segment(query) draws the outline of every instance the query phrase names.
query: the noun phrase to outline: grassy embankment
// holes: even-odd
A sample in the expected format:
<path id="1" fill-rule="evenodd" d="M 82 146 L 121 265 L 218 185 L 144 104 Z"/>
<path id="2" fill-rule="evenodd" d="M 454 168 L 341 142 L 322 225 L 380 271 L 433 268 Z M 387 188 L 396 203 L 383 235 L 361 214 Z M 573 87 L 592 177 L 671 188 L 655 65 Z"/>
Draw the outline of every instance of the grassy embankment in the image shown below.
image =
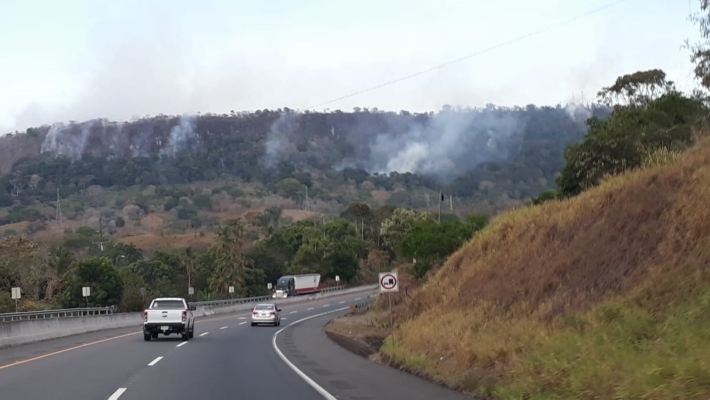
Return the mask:
<path id="1" fill-rule="evenodd" d="M 397 328 L 394 341 L 388 337 L 381 350 L 382 357 L 394 365 L 462 390 L 504 399 L 595 399 L 626 398 L 663 399 L 707 399 L 710 395 L 710 141 L 706 139 L 682 155 L 656 154 L 645 169 L 613 178 L 573 199 L 556 201 L 503 214 L 454 255 L 409 301 L 409 317 Z"/>

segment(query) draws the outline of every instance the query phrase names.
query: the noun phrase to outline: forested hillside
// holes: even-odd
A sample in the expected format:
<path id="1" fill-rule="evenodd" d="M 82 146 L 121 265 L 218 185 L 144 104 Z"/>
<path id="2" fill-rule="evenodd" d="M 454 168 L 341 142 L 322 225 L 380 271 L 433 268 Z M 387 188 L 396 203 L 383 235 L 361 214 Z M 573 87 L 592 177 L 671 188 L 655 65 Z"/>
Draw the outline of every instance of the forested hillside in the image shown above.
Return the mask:
<path id="1" fill-rule="evenodd" d="M 8 135 L 0 141 L 0 189 L 0 205 L 7 206 L 15 201 L 26 204 L 56 200 L 58 188 L 61 196 L 68 196 L 94 184 L 105 188 L 138 185 L 182 184 L 230 178 L 271 185 L 270 190 L 276 193 L 276 183 L 291 177 L 311 189 L 310 198 L 327 201 L 337 196 L 331 185 L 349 183 L 391 191 L 397 187 L 442 189 L 455 196 L 475 200 L 526 199 L 554 186 L 554 175 L 562 165 L 565 144 L 579 140 L 587 129 L 583 121 L 592 114 L 603 116 L 609 113 L 607 108 L 549 107 L 501 108 L 490 106 L 484 109 L 455 110 L 447 108 L 438 113 L 419 114 L 358 110 L 353 112 L 301 113 L 287 109 L 225 115 L 161 116 L 122 123 L 98 120 L 33 128 L 22 134 Z M 423 204 L 423 197 L 417 201 L 404 197 L 396 201 Z"/>
<path id="2" fill-rule="evenodd" d="M 7 237 L 0 247 L 0 307 L 10 310 L 9 287 L 18 286 L 24 290 L 22 309 L 77 305 L 77 287 L 88 284 L 106 296 L 90 300 L 96 305 L 118 304 L 122 310 L 142 308 L 141 287 L 150 295 L 186 295 L 189 281 L 196 289 L 196 299 L 223 298 L 229 285 L 237 285 L 239 295 L 263 294 L 267 283 L 288 272 L 321 272 L 327 280 L 339 274 L 345 282 L 370 282 L 378 272 L 415 256 L 420 258 L 416 275 L 423 276 L 436 262 L 486 224 L 488 214 L 517 205 L 555 186 L 555 174 L 563 166 L 565 145 L 580 141 L 587 129 L 585 119 L 592 115 L 607 117 L 609 107 L 534 107 L 504 109 L 492 106 L 482 109 L 456 110 L 447 108 L 438 113 L 418 114 L 358 110 L 354 112 L 298 113 L 288 109 L 226 115 L 162 116 L 121 123 L 100 120 L 41 127 L 1 138 L 0 234 Z M 440 188 L 446 200 L 441 225 L 435 224 Z M 423 236 L 431 245 L 426 249 L 433 257 L 416 256 Z"/>

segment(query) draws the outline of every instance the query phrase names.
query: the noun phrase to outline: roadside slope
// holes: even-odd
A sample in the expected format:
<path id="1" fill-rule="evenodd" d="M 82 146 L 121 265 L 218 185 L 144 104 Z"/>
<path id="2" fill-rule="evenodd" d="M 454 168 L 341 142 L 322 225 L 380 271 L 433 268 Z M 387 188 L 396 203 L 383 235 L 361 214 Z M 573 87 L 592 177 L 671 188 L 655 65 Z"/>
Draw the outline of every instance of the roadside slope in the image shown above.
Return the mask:
<path id="1" fill-rule="evenodd" d="M 500 398 L 554 399 L 585 398 L 708 398 L 710 389 L 710 268 L 710 142 L 706 139 L 678 158 L 661 155 L 662 163 L 612 179 L 572 200 L 552 202 L 503 214 L 454 255 L 413 297 L 410 308 L 412 317 L 397 328 L 394 344 L 389 338 L 382 349 L 383 357 L 395 365 L 454 387 Z"/>

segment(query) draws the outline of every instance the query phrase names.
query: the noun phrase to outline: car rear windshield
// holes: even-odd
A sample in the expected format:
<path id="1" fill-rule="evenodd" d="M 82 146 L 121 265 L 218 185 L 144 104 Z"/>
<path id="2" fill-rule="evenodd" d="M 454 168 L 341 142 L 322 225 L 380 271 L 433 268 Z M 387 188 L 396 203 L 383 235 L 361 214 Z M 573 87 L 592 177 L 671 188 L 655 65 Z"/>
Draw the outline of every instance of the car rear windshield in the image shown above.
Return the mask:
<path id="1" fill-rule="evenodd" d="M 255 308 L 255 310 L 273 310 L 274 307 L 269 305 L 257 305 Z"/>
<path id="2" fill-rule="evenodd" d="M 185 307 L 183 302 L 179 300 L 160 300 L 154 302 L 152 308 L 176 308 L 181 309 Z"/>

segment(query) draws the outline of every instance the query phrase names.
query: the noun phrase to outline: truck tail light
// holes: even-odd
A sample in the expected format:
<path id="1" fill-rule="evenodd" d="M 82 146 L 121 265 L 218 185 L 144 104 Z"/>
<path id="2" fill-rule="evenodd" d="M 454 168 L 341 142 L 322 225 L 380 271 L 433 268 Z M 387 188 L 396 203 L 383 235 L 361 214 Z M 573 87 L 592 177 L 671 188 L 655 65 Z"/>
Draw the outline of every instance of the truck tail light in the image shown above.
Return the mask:
<path id="1" fill-rule="evenodd" d="M 187 315 L 187 311 L 183 310 L 182 313 L 182 321 L 185 322 L 186 320 Z"/>
<path id="2" fill-rule="evenodd" d="M 145 322 L 147 322 L 148 316 L 148 312 L 146 309 L 143 314 L 144 323 Z"/>

